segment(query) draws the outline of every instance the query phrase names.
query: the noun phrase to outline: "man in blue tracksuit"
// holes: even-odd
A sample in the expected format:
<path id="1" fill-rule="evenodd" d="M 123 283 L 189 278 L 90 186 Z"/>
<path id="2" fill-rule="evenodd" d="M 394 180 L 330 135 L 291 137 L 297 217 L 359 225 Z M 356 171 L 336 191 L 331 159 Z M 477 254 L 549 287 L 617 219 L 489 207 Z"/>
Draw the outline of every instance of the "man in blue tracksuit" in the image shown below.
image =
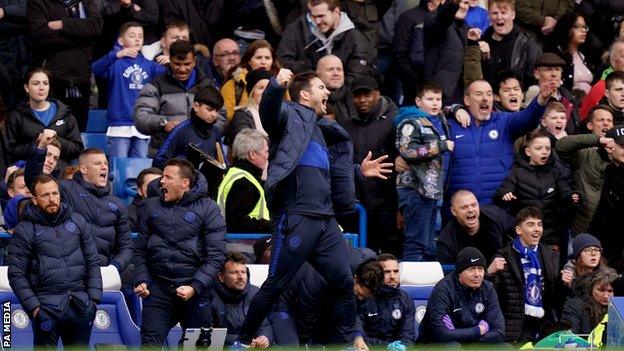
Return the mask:
<path id="1" fill-rule="evenodd" d="M 337 124 L 321 118 L 326 112 L 325 104 L 330 94 L 321 80 L 313 73 L 307 73 L 296 76 L 290 86 L 289 93 L 294 102 L 286 102 L 282 100 L 287 85 L 292 77 L 292 72 L 284 69 L 280 71 L 275 79 L 271 79 L 263 95 L 260 106 L 260 117 L 271 141 L 268 177 L 264 188 L 273 226 L 272 255 L 268 277 L 254 298 L 245 321 L 241 327 L 239 342 L 255 344 L 252 336 L 305 261 L 309 261 L 332 287 L 335 300 L 335 319 L 342 343 L 352 342 L 356 311 L 351 272 L 346 254 L 347 246 L 333 214 L 354 210 L 354 189 L 353 147 L 348 133 Z M 361 171 L 366 176 L 383 176 L 379 158 L 372 166 L 369 155 L 362 164 Z"/>
<path id="2" fill-rule="evenodd" d="M 134 247 L 136 274 L 135 294 L 143 298 L 143 315 L 141 329 L 141 341 L 144 346 L 161 348 L 165 339 L 171 328 L 179 322 L 184 329 L 206 327 L 211 327 L 210 288 L 222 267 L 225 256 L 225 222 L 216 203 L 206 196 L 207 183 L 204 177 L 194 169 L 190 161 L 179 159 L 172 159 L 165 166 L 161 180 L 162 196 L 146 199 L 139 221 L 139 234 Z"/>
<path id="3" fill-rule="evenodd" d="M 450 274 L 436 284 L 430 296 L 425 314 L 420 325 L 418 341 L 425 343 L 502 343 L 504 339 L 505 327 L 505 322 L 493 283 L 483 280 L 486 264 L 485 258 L 479 250 L 473 247 L 467 247 L 458 253 L 454 272 Z"/>

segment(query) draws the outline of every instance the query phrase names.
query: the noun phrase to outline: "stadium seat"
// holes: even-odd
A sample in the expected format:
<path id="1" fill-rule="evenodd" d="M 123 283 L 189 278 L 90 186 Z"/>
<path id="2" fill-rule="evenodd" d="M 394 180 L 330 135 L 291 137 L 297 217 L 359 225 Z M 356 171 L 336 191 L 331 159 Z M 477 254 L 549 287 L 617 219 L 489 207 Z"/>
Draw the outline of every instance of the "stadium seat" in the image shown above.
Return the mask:
<path id="1" fill-rule="evenodd" d="M 113 191 L 115 195 L 121 198 L 128 205 L 132 200 L 132 193 L 126 189 L 136 188 L 136 180 L 138 175 L 143 169 L 151 167 L 152 163 L 152 159 L 148 158 L 123 158 L 113 157 L 111 161 L 112 167 L 111 166 Z"/>
<path id="2" fill-rule="evenodd" d="M 103 285 L 103 290 L 119 291 L 121 288 L 121 280 L 118 270 L 113 266 L 108 266 L 104 267 L 100 267 L 102 277 Z"/>
<path id="3" fill-rule="evenodd" d="M 12 291 L 12 290 L 9 283 L 8 274 L 8 266 L 0 266 L 0 291 Z"/>
<path id="4" fill-rule="evenodd" d="M 102 150 L 106 153 L 107 151 L 107 138 L 105 133 L 81 133 L 81 137 L 85 148 L 98 148 Z"/>
<path id="5" fill-rule="evenodd" d="M 22 350 L 33 350 L 33 338 L 31 322 L 27 314 L 22 307 L 19 301 L 12 291 L 0 291 L 0 299 L 3 304 L 3 309 L 6 303 L 10 303 L 11 323 L 11 349 Z"/>
<path id="6" fill-rule="evenodd" d="M 119 291 L 104 291 L 101 303 L 98 306 L 92 329 L 90 343 L 91 348 L 99 348 L 102 346 L 110 347 L 115 346 L 125 346 L 129 348 L 136 348 L 140 347 L 141 341 L 139 328 L 133 321 L 128 310 L 123 294 Z"/>
<path id="7" fill-rule="evenodd" d="M 250 272 L 250 283 L 255 286 L 260 287 L 265 280 L 268 276 L 269 270 L 269 266 L 266 264 L 249 264 L 247 266 Z"/>
<path id="8" fill-rule="evenodd" d="M 86 133 L 106 133 L 108 128 L 107 121 L 107 111 L 100 109 L 91 109 L 89 111 L 87 124 L 86 129 Z"/>
<path id="9" fill-rule="evenodd" d="M 400 262 L 400 281 L 401 285 L 416 285 L 420 286 L 427 285 L 433 286 L 444 277 L 442 267 L 439 262 Z"/>

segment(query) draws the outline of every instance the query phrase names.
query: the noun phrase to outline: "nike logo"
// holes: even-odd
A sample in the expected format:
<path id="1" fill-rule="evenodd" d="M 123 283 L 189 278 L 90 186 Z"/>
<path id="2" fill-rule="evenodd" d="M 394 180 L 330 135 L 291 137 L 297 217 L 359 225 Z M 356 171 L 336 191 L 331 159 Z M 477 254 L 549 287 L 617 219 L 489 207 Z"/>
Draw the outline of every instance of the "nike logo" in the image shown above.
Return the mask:
<path id="1" fill-rule="evenodd" d="M 58 120 L 55 124 L 56 126 L 60 126 L 64 124 L 65 124 L 65 120 Z"/>
<path id="2" fill-rule="evenodd" d="M 462 310 L 462 308 L 456 308 L 458 309 L 454 309 L 453 312 L 454 313 L 458 311 Z"/>
<path id="3" fill-rule="evenodd" d="M 462 134 L 458 135 L 456 135 L 455 138 L 456 139 L 462 138 L 464 135 Z"/>
<path id="4" fill-rule="evenodd" d="M 476 262 L 480 259 L 478 258 L 474 259 L 470 259 L 471 263 L 472 263 Z"/>
<path id="5" fill-rule="evenodd" d="M 370 317 L 378 315 L 378 313 L 370 313 L 369 311 L 368 316 L 369 317 Z"/>
<path id="6" fill-rule="evenodd" d="M 200 302 L 199 307 L 203 307 L 207 305 L 208 304 L 210 303 L 208 302 L 203 302 L 205 303 L 201 303 Z"/>

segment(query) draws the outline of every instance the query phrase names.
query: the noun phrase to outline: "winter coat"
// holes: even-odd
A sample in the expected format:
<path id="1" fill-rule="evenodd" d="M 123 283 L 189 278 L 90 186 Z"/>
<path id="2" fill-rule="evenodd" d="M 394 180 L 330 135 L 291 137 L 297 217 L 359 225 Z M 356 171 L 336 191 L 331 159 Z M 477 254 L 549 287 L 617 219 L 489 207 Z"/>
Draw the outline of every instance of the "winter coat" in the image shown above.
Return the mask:
<path id="1" fill-rule="evenodd" d="M 451 219 L 441 231 L 437 244 L 437 260 L 442 264 L 455 264 L 458 253 L 464 248 L 469 246 L 477 248 L 484 255 L 486 262 L 490 262 L 495 254 L 509 239 L 508 235 L 513 232 L 515 221 L 513 217 L 497 206 L 491 205 L 481 205 L 479 218 L 480 224 L 479 232 L 473 235 L 466 233 L 455 218 Z"/>
<path id="2" fill-rule="evenodd" d="M 79 156 L 84 147 L 76 120 L 68 106 L 57 100 L 49 98 L 49 102 L 57 105 L 57 112 L 50 122 L 49 126 L 44 126 L 34 114 L 28 102 L 22 104 L 15 110 L 11 112 L 6 122 L 6 134 L 5 136 L 7 147 L 10 151 L 10 163 L 27 159 L 40 133 L 46 128 L 56 131 L 57 135 L 56 138 L 61 145 L 61 150 L 60 159 L 68 163 Z"/>
<path id="3" fill-rule="evenodd" d="M 91 73 L 90 63 L 94 41 L 101 33 L 103 22 L 95 0 L 81 0 L 72 3 L 75 10 L 79 7 L 85 12 L 86 18 L 75 18 L 71 16 L 63 0 L 28 0 L 27 15 L 29 31 L 33 46 L 33 58 L 36 66 L 44 66 L 51 71 L 53 78 L 68 83 L 86 83 L 90 81 Z M 62 30 L 53 30 L 48 27 L 49 21 L 62 20 Z"/>
<path id="4" fill-rule="evenodd" d="M 252 300 L 259 289 L 255 286 L 248 283 L 243 291 L 236 291 L 229 289 L 221 282 L 216 282 L 212 287 L 214 291 L 214 297 L 211 302 L 212 320 L 212 326 L 215 328 L 227 328 L 227 332 L 225 345 L 231 345 L 238 340 L 240 330 Z M 266 318 L 259 329 L 253 337 L 264 336 L 268 338 L 270 343 L 274 342 L 273 333 L 273 329 Z"/>
<path id="5" fill-rule="evenodd" d="M 32 50 L 30 38 L 28 36 L 27 17 L 26 19 L 27 0 L 0 0 L 0 7 L 4 12 L 4 16 L 0 21 L 0 63 L 5 67 L 15 86 L 23 81 L 18 79 L 25 77 L 32 60 Z M 5 98 L 5 104 L 9 103 Z"/>
<path id="6" fill-rule="evenodd" d="M 502 343 L 505 331 L 505 323 L 496 292 L 491 282 L 484 280 L 479 288 L 473 289 L 465 286 L 459 282 L 457 273 L 453 272 L 437 283 L 433 289 L 429 298 L 426 311 L 419 327 L 419 334 L 418 341 L 425 343 Z M 489 331 L 483 335 L 480 334 L 480 329 L 478 325 L 482 319 L 489 324 Z M 443 320 L 446 315 L 450 317 L 454 329 L 449 329 Z"/>
<path id="7" fill-rule="evenodd" d="M 451 156 L 450 173 L 447 194 L 454 194 L 457 190 L 464 189 L 472 191 L 482 205 L 491 203 L 495 191 L 506 177 L 513 164 L 513 143 L 515 139 L 531 131 L 538 125 L 545 108 L 540 106 L 535 99 L 523 110 L 515 113 L 497 112 L 492 112 L 490 119 L 479 124 L 471 117 L 471 124 L 468 128 L 464 128 L 454 120 L 449 121 L 451 138 L 455 143 L 454 150 Z"/>
<path id="8" fill-rule="evenodd" d="M 131 243 L 131 235 L 128 223 L 127 210 L 121 199 L 111 194 L 111 188 L 110 181 L 105 187 L 99 188 L 83 179 L 81 172 L 75 173 L 73 179 L 59 181 L 62 199 L 66 202 L 92 226 L 92 234 L 99 256 L 99 266 L 115 265 L 120 273 L 128 266 L 132 258 Z M 41 173 L 45 161 L 46 149 L 32 148 L 33 156 L 27 163 L 25 170 L 25 180 L 28 187 L 32 188 L 34 178 Z"/>
<path id="9" fill-rule="evenodd" d="M 83 217 L 73 211 L 67 203 L 61 201 L 59 214 L 49 217 L 33 204 L 29 204 L 24 210 L 24 220 L 18 224 L 9 243 L 8 267 L 9 283 L 25 311 L 31 316 L 37 306 L 59 318 L 64 315 L 71 300 L 84 314 L 92 310 L 94 303 L 99 303 L 102 296 L 102 282 L 96 246 L 92 238 L 92 228 Z"/>
<path id="10" fill-rule="evenodd" d="M 395 341 L 400 340 L 402 344 L 407 346 L 415 343 L 415 307 L 414 302 L 408 294 L 399 288 L 395 288 L 385 285 L 380 288 L 375 297 L 357 301 L 357 307 L 356 326 L 354 332 L 354 336 L 362 336 L 367 345 L 385 345 Z"/>
<path id="11" fill-rule="evenodd" d="M 137 284 L 157 282 L 172 286 L 190 285 L 199 295 L 205 289 L 210 287 L 216 279 L 225 259 L 225 222 L 216 203 L 206 196 L 207 183 L 203 175 L 196 171 L 196 181 L 178 202 L 165 202 L 163 197 L 147 199 L 142 210 L 146 215 L 139 216 L 139 235 L 135 242 L 134 251 L 136 274 L 135 280 Z"/>
<path id="12" fill-rule="evenodd" d="M 218 39 L 220 31 L 220 24 L 223 19 L 223 14 L 224 0 L 164 0 L 160 1 L 161 9 L 161 20 L 166 25 L 176 20 L 180 20 L 188 24 L 190 28 L 191 38 L 192 42 L 206 45 L 211 49 Z"/>
<path id="13" fill-rule="evenodd" d="M 379 39 L 379 28 L 381 19 L 388 10 L 394 1 L 390 0 L 342 0 L 340 3 L 340 9 L 346 12 L 354 24 L 358 31 L 360 31 L 374 49 L 375 51 L 374 55 L 377 55 L 376 51 L 377 51 Z"/>
<path id="14" fill-rule="evenodd" d="M 545 165 L 541 166 L 530 165 L 527 157 L 517 156 L 515 163 L 507 177 L 495 193 L 493 198 L 494 202 L 503 207 L 508 207 L 510 214 L 515 215 L 522 209 L 529 206 L 535 206 L 542 211 L 544 231 L 541 241 L 549 245 L 557 245 L 561 243 L 561 238 L 568 233 L 564 231 L 567 226 L 564 214 L 568 213 L 567 208 L 571 203 L 572 191 L 569 178 L 565 175 L 561 165 L 556 162 L 552 154 Z M 517 198 L 509 202 L 502 200 L 503 196 L 511 191 Z"/>
<path id="15" fill-rule="evenodd" d="M 541 29 L 544 24 L 545 18 L 547 16 L 553 17 L 554 19 L 558 20 L 566 13 L 574 10 L 574 1 L 570 0 L 525 0 L 517 3 L 516 10 L 516 21 L 521 27 L 539 37 L 542 37 Z"/>
<path id="16" fill-rule="evenodd" d="M 591 134 L 584 134 L 580 135 L 573 135 L 562 138 L 556 143 L 557 154 L 563 162 L 569 164 L 574 171 L 572 180 L 573 188 L 578 191 L 582 200 L 572 223 L 572 229 L 577 233 L 587 232 L 589 226 L 598 205 L 604 182 L 604 173 L 606 168 L 609 163 L 608 159 L 602 156 L 598 149 L 600 145 L 598 136 Z"/>
<path id="17" fill-rule="evenodd" d="M 516 343 L 521 335 L 523 329 L 528 328 L 524 325 L 525 315 L 524 286 L 525 282 L 524 273 L 518 252 L 509 244 L 499 250 L 495 257 L 502 257 L 507 261 L 503 269 L 496 273 L 492 279 L 498 295 L 500 306 L 505 318 L 505 342 Z M 559 276 L 559 255 L 544 244 L 539 244 L 539 257 L 542 273 L 542 303 L 545 313 L 542 319 L 542 327 L 557 321 L 557 317 L 562 304 L 563 286 Z M 533 325 L 531 329 L 537 329 Z"/>
<path id="18" fill-rule="evenodd" d="M 256 129 L 255 123 L 252 115 L 247 108 L 236 110 L 232 119 L 228 124 L 226 132 L 226 144 L 231 147 L 236 137 L 240 131 L 247 128 L 252 129 Z"/>
<path id="19" fill-rule="evenodd" d="M 585 308 L 586 304 L 585 299 L 593 299 L 589 297 L 584 298 L 576 296 L 567 300 L 564 307 L 561 318 L 562 322 L 568 322 L 571 326 L 571 332 L 575 334 L 590 334 L 596 325 L 593 325 L 590 320 L 590 316 L 588 312 Z"/>

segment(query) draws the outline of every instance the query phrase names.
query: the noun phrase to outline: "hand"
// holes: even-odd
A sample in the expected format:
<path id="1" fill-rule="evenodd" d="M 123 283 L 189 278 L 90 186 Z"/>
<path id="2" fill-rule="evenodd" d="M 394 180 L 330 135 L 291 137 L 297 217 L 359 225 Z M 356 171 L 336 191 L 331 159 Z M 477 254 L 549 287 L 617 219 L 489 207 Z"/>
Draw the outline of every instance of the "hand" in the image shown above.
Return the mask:
<path id="1" fill-rule="evenodd" d="M 503 201 L 511 201 L 517 199 L 517 197 L 511 192 L 507 192 L 509 193 L 504 194 L 502 198 Z"/>
<path id="2" fill-rule="evenodd" d="M 267 337 L 263 335 L 259 336 L 259 337 L 252 339 L 250 346 L 253 348 L 265 349 L 269 347 L 270 343 Z"/>
<path id="3" fill-rule="evenodd" d="M 383 174 L 388 174 L 392 173 L 393 163 L 382 163 L 389 155 L 384 155 L 374 160 L 371 160 L 373 152 L 369 151 L 366 157 L 361 164 L 361 170 L 363 175 L 368 178 L 377 177 L 385 180 L 388 177 Z"/>
<path id="4" fill-rule="evenodd" d="M 489 60 L 491 56 L 491 53 L 490 48 L 488 43 L 484 41 L 479 41 L 478 44 L 482 55 L 482 59 L 487 60 Z"/>
<path id="5" fill-rule="evenodd" d="M 177 295 L 185 301 L 188 301 L 191 297 L 195 295 L 195 290 L 191 286 L 187 286 L 183 285 L 184 286 L 180 286 L 176 289 Z"/>
<path id="6" fill-rule="evenodd" d="M 553 30 L 557 22 L 558 21 L 554 18 L 550 16 L 546 16 L 544 22 L 543 26 L 542 26 L 541 30 L 544 35 L 546 35 L 550 34 Z"/>
<path id="7" fill-rule="evenodd" d="M 40 307 L 36 307 L 33 311 L 33 318 L 35 318 L 39 312 L 40 311 Z"/>
<path id="8" fill-rule="evenodd" d="M 599 140 L 600 144 L 606 149 L 608 150 L 613 149 L 615 144 L 613 139 L 612 138 L 602 137 Z"/>
<path id="9" fill-rule="evenodd" d="M 125 8 L 129 7 L 131 4 L 131 0 L 119 0 L 120 5 Z"/>
<path id="10" fill-rule="evenodd" d="M 448 140 L 446 142 L 448 150 L 452 152 L 454 149 L 454 141 Z"/>
<path id="11" fill-rule="evenodd" d="M 142 10 L 142 9 L 139 5 L 135 4 L 133 4 L 133 8 L 135 12 L 138 12 Z"/>
<path id="12" fill-rule="evenodd" d="M 276 79 L 278 83 L 279 84 L 285 87 L 286 86 L 288 85 L 293 76 L 293 72 L 288 69 L 282 68 L 278 73 Z"/>
<path id="13" fill-rule="evenodd" d="M 62 20 L 57 20 L 55 21 L 49 21 L 48 23 L 48 27 L 53 30 L 60 30 L 63 28 L 63 24 Z"/>
<path id="14" fill-rule="evenodd" d="M 445 326 L 448 330 L 454 330 L 455 328 L 450 316 L 447 314 L 448 315 L 444 315 L 442 321 Z"/>
<path id="15" fill-rule="evenodd" d="M 461 108 L 456 111 L 455 116 L 456 121 L 464 128 L 466 128 L 470 126 L 471 122 L 470 116 L 468 112 L 468 111 L 463 108 Z"/>
<path id="16" fill-rule="evenodd" d="M 179 120 L 169 120 L 164 126 L 164 131 L 168 133 L 172 131 L 180 122 Z"/>
<path id="17" fill-rule="evenodd" d="M 578 204 L 580 201 L 580 197 L 579 193 L 573 193 L 571 197 L 572 201 L 574 204 Z"/>
<path id="18" fill-rule="evenodd" d="M 565 285 L 570 286 L 571 286 L 572 281 L 574 276 L 574 274 L 572 270 L 568 268 L 564 268 L 566 269 L 561 270 L 561 278 Z"/>
<path id="19" fill-rule="evenodd" d="M 5 13 L 4 14 L 4 9 L 2 8 L 0 8 L 0 19 L 1 19 L 3 18 Z"/>
<path id="20" fill-rule="evenodd" d="M 545 106 L 551 96 L 557 91 L 559 84 L 557 81 L 551 80 L 540 80 L 539 82 L 540 90 L 537 101 L 540 106 Z"/>
<path id="21" fill-rule="evenodd" d="M 52 141 L 56 136 L 56 131 L 49 129 L 44 129 L 39 135 L 37 139 L 37 146 L 39 149 L 43 149 L 47 147 Z"/>
<path id="22" fill-rule="evenodd" d="M 144 298 L 148 297 L 150 293 L 147 287 L 147 285 L 146 283 L 142 283 L 140 284 L 134 288 L 134 291 L 139 297 Z"/>
<path id="23" fill-rule="evenodd" d="M 364 340 L 361 336 L 358 336 L 354 341 L 354 343 L 353 344 L 355 349 L 361 351 L 367 351 L 369 350 Z"/>
<path id="24" fill-rule="evenodd" d="M 481 29 L 477 28 L 470 28 L 467 34 L 467 39 L 474 41 L 479 41 L 479 38 L 480 40 L 482 34 Z"/>
<path id="25" fill-rule="evenodd" d="M 489 330 L 489 325 L 485 320 L 481 320 L 478 324 L 480 331 L 480 335 L 482 335 L 486 334 Z"/>
<path id="26" fill-rule="evenodd" d="M 163 66 L 170 63 L 170 57 L 167 55 L 159 55 L 156 59 L 155 58 L 156 62 L 162 66 Z"/>
<path id="27" fill-rule="evenodd" d="M 139 52 L 139 50 L 135 48 L 125 48 L 120 50 L 116 53 L 116 57 L 118 58 L 127 57 L 135 58 L 138 56 Z"/>
<path id="28" fill-rule="evenodd" d="M 395 170 L 399 173 L 404 172 L 409 170 L 410 168 L 409 164 L 400 156 L 397 156 L 395 159 Z"/>
<path id="29" fill-rule="evenodd" d="M 387 345 L 387 351 L 406 351 L 407 349 L 407 347 L 406 346 L 402 344 L 400 340 L 398 340 L 392 342 Z"/>
<path id="30" fill-rule="evenodd" d="M 487 270 L 488 274 L 491 275 L 495 274 L 499 271 L 504 269 L 506 262 L 505 258 L 499 257 L 495 257 Z"/>

